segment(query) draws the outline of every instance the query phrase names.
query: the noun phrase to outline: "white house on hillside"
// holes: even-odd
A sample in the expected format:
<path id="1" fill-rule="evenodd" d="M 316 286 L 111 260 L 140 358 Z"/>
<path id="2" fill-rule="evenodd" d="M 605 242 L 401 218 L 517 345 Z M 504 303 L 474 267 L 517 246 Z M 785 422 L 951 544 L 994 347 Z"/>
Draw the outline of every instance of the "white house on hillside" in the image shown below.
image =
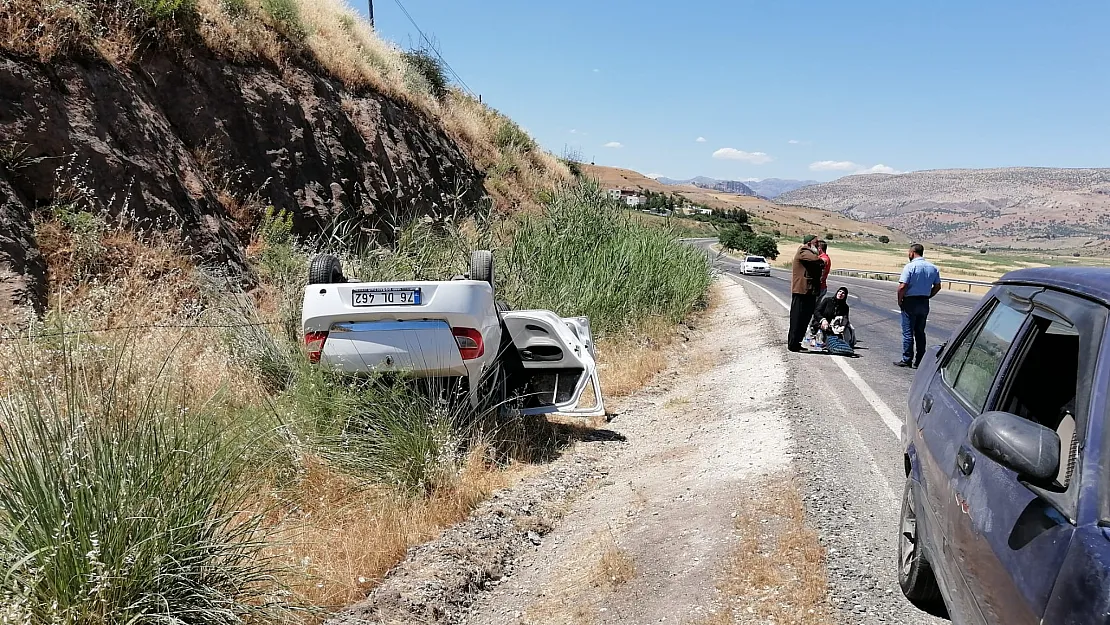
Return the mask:
<path id="1" fill-rule="evenodd" d="M 637 191 L 633 190 L 617 188 L 607 190 L 607 194 L 610 199 L 621 201 L 622 199 L 626 205 L 632 207 L 636 207 L 646 203 L 646 197 L 642 195 Z"/>

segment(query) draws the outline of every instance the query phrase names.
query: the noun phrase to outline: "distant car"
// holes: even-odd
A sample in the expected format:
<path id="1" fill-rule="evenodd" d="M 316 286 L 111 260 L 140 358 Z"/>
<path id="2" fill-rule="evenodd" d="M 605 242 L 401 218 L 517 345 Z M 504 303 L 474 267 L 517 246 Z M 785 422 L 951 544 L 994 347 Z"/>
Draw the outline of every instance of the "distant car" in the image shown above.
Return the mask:
<path id="1" fill-rule="evenodd" d="M 770 267 L 765 258 L 761 256 L 753 256 L 748 256 L 741 263 L 741 274 L 746 275 L 755 275 L 770 276 Z"/>
<path id="2" fill-rule="evenodd" d="M 904 594 L 919 606 L 930 607 L 942 600 L 953 622 L 964 624 L 1018 625 L 1110 623 L 1110 295 L 1110 268 L 1036 268 L 1010 272 L 997 283 L 948 342 L 929 351 L 917 372 L 909 396 L 909 416 L 902 431 L 906 480 L 902 506 L 898 578 Z"/>
<path id="3" fill-rule="evenodd" d="M 487 250 L 472 253 L 470 274 L 445 281 L 349 282 L 343 274 L 339 259 L 323 254 L 313 259 L 302 305 L 302 328 L 309 361 L 346 373 L 357 374 L 397 372 L 415 378 L 440 378 L 449 386 L 461 384 L 472 405 L 518 403 L 523 415 L 556 412 L 586 416 L 605 414 L 595 360 L 596 354 L 588 317 L 561 318 L 550 310 L 511 310 L 494 298 L 493 257 Z M 580 401 L 590 391 L 593 403 Z"/>

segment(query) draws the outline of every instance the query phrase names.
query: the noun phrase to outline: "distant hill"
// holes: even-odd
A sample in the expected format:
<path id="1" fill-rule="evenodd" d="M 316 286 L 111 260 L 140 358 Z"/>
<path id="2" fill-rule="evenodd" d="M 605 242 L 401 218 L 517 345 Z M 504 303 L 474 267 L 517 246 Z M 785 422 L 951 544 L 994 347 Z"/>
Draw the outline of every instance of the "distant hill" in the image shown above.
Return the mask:
<path id="1" fill-rule="evenodd" d="M 1110 169 L 1003 168 L 993 169 L 923 171 L 897 175 L 877 174 L 848 176 L 831 182 L 804 187 L 777 197 L 775 202 L 834 211 L 856 219 L 886 225 L 924 240 L 945 244 L 1061 250 L 1104 245 L 1110 238 Z"/>
<path id="2" fill-rule="evenodd" d="M 757 181 L 746 181 L 745 184 L 757 194 L 766 198 L 773 199 L 780 195 L 806 186 L 819 184 L 819 181 L 770 178 Z"/>
<path id="3" fill-rule="evenodd" d="M 751 215 L 753 226 L 763 232 L 777 232 L 786 237 L 796 237 L 813 232 L 833 234 L 839 240 L 872 240 L 885 235 L 893 241 L 904 242 L 909 241 L 905 235 L 880 225 L 858 221 L 838 213 L 797 206 L 784 206 L 756 196 L 746 196 L 693 185 L 666 185 L 661 180 L 650 178 L 632 170 L 583 164 L 582 169 L 585 175 L 598 180 L 604 189 L 616 188 L 641 189 L 657 193 L 678 194 L 692 201 L 718 210 L 743 209 Z"/>
<path id="4" fill-rule="evenodd" d="M 672 186 L 694 186 L 700 188 L 714 190 L 739 195 L 756 197 L 760 195 L 745 183 L 739 181 L 721 180 L 700 176 L 687 180 L 678 180 L 660 177 L 656 180 L 661 183 Z"/>

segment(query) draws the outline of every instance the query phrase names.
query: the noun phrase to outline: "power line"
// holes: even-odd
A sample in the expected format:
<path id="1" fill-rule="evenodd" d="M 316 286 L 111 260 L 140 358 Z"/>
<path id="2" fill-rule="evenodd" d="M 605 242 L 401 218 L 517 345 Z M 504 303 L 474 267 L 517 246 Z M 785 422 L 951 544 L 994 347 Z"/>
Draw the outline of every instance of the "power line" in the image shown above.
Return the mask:
<path id="1" fill-rule="evenodd" d="M 469 88 L 469 87 L 461 77 L 451 66 L 425 34 L 405 7 L 400 0 L 394 0 L 395 3 L 420 35 L 424 42 L 432 52 L 443 64 L 459 83 L 472 97 L 476 96 L 475 92 Z"/>

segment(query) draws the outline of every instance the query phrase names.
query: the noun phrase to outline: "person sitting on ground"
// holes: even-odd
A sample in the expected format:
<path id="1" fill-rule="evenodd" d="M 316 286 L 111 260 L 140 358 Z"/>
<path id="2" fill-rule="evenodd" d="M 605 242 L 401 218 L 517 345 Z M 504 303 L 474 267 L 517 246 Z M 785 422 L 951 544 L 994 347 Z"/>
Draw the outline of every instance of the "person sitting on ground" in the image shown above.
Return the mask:
<path id="1" fill-rule="evenodd" d="M 814 337 L 814 346 L 823 345 L 825 336 L 832 334 L 838 335 L 851 345 L 855 344 L 854 331 L 850 324 L 849 319 L 848 288 L 840 287 L 833 296 L 824 298 L 817 306 L 810 325 L 810 330 Z"/>

